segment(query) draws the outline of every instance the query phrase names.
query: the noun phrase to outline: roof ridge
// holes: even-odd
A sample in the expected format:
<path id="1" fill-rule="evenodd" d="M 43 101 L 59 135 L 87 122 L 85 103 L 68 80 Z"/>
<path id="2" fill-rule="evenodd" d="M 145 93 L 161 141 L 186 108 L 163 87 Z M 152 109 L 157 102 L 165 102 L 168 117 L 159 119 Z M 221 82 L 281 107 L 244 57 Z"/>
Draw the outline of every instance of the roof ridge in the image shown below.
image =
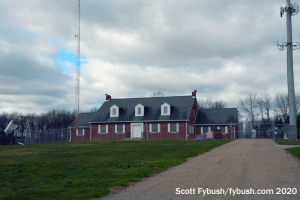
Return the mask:
<path id="1" fill-rule="evenodd" d="M 163 98 L 178 97 L 192 97 L 192 95 L 185 95 L 183 96 L 171 96 L 157 97 L 140 97 L 126 98 L 112 98 L 109 100 L 116 100 L 131 99 L 138 99 L 153 98 Z"/>

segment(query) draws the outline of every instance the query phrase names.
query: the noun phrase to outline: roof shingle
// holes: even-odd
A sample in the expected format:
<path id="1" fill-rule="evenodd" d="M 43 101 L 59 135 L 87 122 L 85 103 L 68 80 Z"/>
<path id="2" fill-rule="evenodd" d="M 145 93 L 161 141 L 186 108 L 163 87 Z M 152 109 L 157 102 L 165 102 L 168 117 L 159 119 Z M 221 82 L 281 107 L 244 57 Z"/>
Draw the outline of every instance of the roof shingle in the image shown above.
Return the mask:
<path id="1" fill-rule="evenodd" d="M 192 98 L 192 96 L 175 96 L 171 97 L 157 97 L 137 98 L 115 99 L 110 99 L 109 101 L 105 101 L 99 109 L 94 118 L 90 122 L 113 122 L 136 121 L 150 121 L 155 120 L 164 121 L 171 120 L 184 121 L 189 119 L 190 114 L 195 98 Z M 171 115 L 167 116 L 161 116 L 161 104 L 167 103 L 173 106 L 171 113 Z M 110 107 L 114 105 L 118 105 L 116 106 L 121 107 L 125 110 L 117 117 L 110 117 Z M 135 105 L 141 104 L 146 107 L 145 111 L 144 116 L 135 117 Z"/>
<path id="2" fill-rule="evenodd" d="M 197 118 L 196 119 L 195 124 L 225 124 L 236 123 L 237 119 L 237 108 L 225 108 L 221 109 L 199 109 L 197 114 Z"/>

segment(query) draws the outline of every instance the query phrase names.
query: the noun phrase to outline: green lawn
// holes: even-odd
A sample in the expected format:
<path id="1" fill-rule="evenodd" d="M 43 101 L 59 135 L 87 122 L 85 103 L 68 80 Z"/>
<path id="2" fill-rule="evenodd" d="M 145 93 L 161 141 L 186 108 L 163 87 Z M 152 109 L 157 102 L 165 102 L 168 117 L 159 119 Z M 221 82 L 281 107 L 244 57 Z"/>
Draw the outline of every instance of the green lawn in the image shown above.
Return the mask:
<path id="1" fill-rule="evenodd" d="M 275 140 L 276 143 L 280 145 L 300 145 L 300 142 L 293 141 L 282 139 L 279 139 Z M 289 148 L 284 150 L 291 152 L 292 154 L 300 159 L 300 148 L 298 147 L 294 148 Z"/>
<path id="2" fill-rule="evenodd" d="M 132 182 L 136 182 L 155 173 L 166 170 L 170 167 L 178 165 L 184 162 L 189 157 L 193 157 L 231 141 L 229 140 L 207 140 L 203 141 L 125 141 L 103 142 L 70 142 L 15 146 L 0 146 L 0 199 L 90 199 L 108 195 L 111 188 L 118 186 L 126 186 Z"/>
<path id="3" fill-rule="evenodd" d="M 300 142 L 294 141 L 283 139 L 276 139 L 275 142 L 280 145 L 300 145 Z"/>

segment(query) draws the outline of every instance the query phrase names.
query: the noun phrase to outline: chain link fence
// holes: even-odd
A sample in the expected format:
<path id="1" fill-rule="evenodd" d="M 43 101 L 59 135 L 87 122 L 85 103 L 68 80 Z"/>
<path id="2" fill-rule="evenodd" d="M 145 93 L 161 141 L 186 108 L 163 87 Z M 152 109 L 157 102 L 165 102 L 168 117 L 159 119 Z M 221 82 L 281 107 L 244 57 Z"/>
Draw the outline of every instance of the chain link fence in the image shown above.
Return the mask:
<path id="1" fill-rule="evenodd" d="M 287 139 L 297 141 L 297 129 L 295 125 L 281 124 L 274 124 L 273 122 L 267 123 L 258 123 L 246 122 L 246 123 L 245 127 L 243 131 L 241 131 L 241 137 L 244 138 L 260 138 L 281 139 Z"/>
<path id="2" fill-rule="evenodd" d="M 49 129 L 45 130 L 32 130 L 31 132 L 27 133 L 25 137 L 17 137 L 16 139 L 17 143 L 28 144 L 45 143 L 56 142 L 60 142 L 69 141 L 70 139 L 70 133 L 69 129 Z"/>

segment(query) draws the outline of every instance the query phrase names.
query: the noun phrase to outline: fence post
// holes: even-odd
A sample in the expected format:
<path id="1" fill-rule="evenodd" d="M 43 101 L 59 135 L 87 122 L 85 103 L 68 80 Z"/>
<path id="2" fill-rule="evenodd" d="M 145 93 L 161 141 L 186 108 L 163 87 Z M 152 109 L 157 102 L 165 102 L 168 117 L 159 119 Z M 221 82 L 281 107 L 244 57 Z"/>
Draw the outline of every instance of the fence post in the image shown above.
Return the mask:
<path id="1" fill-rule="evenodd" d="M 147 123 L 146 121 L 146 125 L 147 135 L 147 141 L 148 139 L 148 128 Z"/>
<path id="2" fill-rule="evenodd" d="M 160 127 L 160 141 L 161 139 L 161 128 L 163 127 Z"/>
<path id="3" fill-rule="evenodd" d="M 293 125 L 293 128 L 294 132 L 293 130 L 294 134 L 294 140 L 297 141 L 297 126 L 295 125 Z"/>
<path id="4" fill-rule="evenodd" d="M 92 131 L 91 127 L 91 123 L 90 125 L 90 141 L 92 141 L 92 136 L 91 129 Z"/>
<path id="5" fill-rule="evenodd" d="M 230 122 L 230 128 L 231 140 L 233 140 L 232 129 L 232 122 Z"/>
<path id="6" fill-rule="evenodd" d="M 274 121 L 272 123 L 272 128 L 273 138 L 275 141 L 275 134 Z"/>

